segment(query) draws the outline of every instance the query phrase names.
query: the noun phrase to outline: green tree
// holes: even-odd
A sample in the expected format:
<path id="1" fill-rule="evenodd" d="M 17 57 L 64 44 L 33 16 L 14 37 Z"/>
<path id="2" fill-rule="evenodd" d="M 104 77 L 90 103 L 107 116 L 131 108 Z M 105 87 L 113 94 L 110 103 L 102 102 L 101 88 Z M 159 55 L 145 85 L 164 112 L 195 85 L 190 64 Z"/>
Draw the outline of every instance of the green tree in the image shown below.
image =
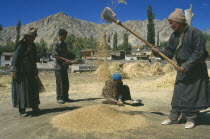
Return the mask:
<path id="1" fill-rule="evenodd" d="M 69 57 L 67 58 L 71 59 L 75 59 L 76 55 L 75 48 L 74 50 L 74 46 L 76 39 L 76 38 L 74 34 L 70 34 L 66 39 L 67 47 L 68 47 Z"/>
<path id="2" fill-rule="evenodd" d="M 0 55 L 4 52 L 14 52 L 15 44 L 15 43 L 11 41 L 12 42 L 9 42 L 2 46 L 0 46 Z"/>
<path id="3" fill-rule="evenodd" d="M 90 48 L 96 50 L 97 42 L 97 41 L 93 36 L 92 34 L 89 39 L 89 42 Z"/>
<path id="4" fill-rule="evenodd" d="M 124 46 L 123 50 L 126 51 L 127 51 L 128 47 L 128 33 L 125 33 L 123 37 L 123 48 Z"/>
<path id="5" fill-rule="evenodd" d="M 16 36 L 16 40 L 15 43 L 17 44 L 19 41 L 20 36 L 21 22 L 19 19 L 16 26 L 16 32 L 17 32 Z"/>
<path id="6" fill-rule="evenodd" d="M 68 47 L 73 47 L 73 46 L 75 42 L 76 38 L 74 34 L 69 34 L 71 35 L 68 35 L 66 39 L 66 43 Z"/>
<path id="7" fill-rule="evenodd" d="M 152 44 L 155 45 L 155 34 L 154 19 L 155 15 L 152 11 L 152 6 L 149 5 L 147 12 L 148 21 L 147 28 L 148 31 L 147 36 L 147 41 Z"/>
<path id="8" fill-rule="evenodd" d="M 0 31 L 2 31 L 4 29 L 2 25 L 0 23 Z"/>
<path id="9" fill-rule="evenodd" d="M 113 43 L 113 50 L 118 50 L 118 34 L 116 33 L 114 34 Z"/>
<path id="10" fill-rule="evenodd" d="M 204 35 L 206 39 L 206 49 L 210 55 L 210 35 L 209 35 L 205 33 Z"/>
<path id="11" fill-rule="evenodd" d="M 108 46 L 108 50 L 111 50 L 111 36 L 109 35 L 107 40 Z"/>
<path id="12" fill-rule="evenodd" d="M 47 47 L 47 43 L 43 40 L 45 39 L 41 39 L 39 43 L 36 43 L 37 49 L 37 58 L 39 59 L 44 56 L 47 56 L 47 52 L 48 48 Z"/>
<path id="13" fill-rule="evenodd" d="M 159 31 L 157 34 L 157 46 L 159 46 L 160 45 L 159 40 Z"/>
<path id="14" fill-rule="evenodd" d="M 74 51 L 76 55 L 76 57 L 81 57 L 81 51 L 84 47 L 83 40 L 82 38 L 76 38 L 76 39 L 73 45 L 74 47 Z"/>

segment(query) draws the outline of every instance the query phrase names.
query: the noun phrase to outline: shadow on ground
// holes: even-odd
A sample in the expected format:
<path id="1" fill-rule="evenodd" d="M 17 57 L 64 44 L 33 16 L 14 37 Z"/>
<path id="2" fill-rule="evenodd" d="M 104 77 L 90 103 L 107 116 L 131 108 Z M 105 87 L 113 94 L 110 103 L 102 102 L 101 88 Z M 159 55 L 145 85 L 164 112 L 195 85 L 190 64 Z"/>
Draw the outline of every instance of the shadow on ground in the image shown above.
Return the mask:
<path id="1" fill-rule="evenodd" d="M 72 101 L 74 102 L 87 101 L 91 101 L 101 99 L 105 99 L 103 98 L 87 98 L 85 99 L 77 99 Z"/>
<path id="2" fill-rule="evenodd" d="M 51 113 L 54 113 L 61 112 L 74 110 L 79 108 L 81 107 L 61 107 L 63 108 L 59 108 L 45 109 L 41 109 L 38 115 L 37 116 L 43 115 Z M 32 115 L 32 111 L 31 112 L 30 110 L 29 115 Z"/>

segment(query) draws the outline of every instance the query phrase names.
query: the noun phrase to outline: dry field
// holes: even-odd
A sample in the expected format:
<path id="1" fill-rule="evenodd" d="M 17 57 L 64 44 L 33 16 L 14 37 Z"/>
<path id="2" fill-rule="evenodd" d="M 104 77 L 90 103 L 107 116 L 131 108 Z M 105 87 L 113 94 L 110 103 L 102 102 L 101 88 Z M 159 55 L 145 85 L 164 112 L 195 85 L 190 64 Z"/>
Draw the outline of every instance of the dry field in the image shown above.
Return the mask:
<path id="1" fill-rule="evenodd" d="M 22 118 L 20 117 L 17 109 L 12 108 L 11 101 L 11 76 L 0 76 L 0 105 L 0 129 L 1 127 L 0 138 L 22 138 L 41 138 L 45 139 L 50 138 L 60 138 L 64 139 L 71 138 L 88 138 L 92 139 L 99 138 L 130 138 L 144 138 L 153 139 L 157 138 L 161 139 L 176 138 L 209 138 L 210 120 L 209 109 L 202 112 L 196 128 L 189 130 L 184 129 L 184 123 L 175 125 L 165 126 L 160 125 L 161 121 L 166 119 L 170 110 L 170 103 L 173 91 L 173 86 L 176 74 L 173 70 L 169 72 L 161 72 L 159 69 L 154 71 L 162 74 L 154 74 L 150 75 L 142 74 L 138 75 L 131 73 L 129 74 L 118 67 L 118 71 L 124 72 L 127 78 L 123 79 L 124 84 L 127 84 L 130 88 L 132 99 L 141 99 L 144 105 L 138 106 L 125 105 L 124 107 L 120 107 L 112 105 L 102 105 L 101 103 L 103 99 L 101 96 L 101 92 L 104 85 L 104 82 L 96 80 L 98 79 L 96 72 L 88 73 L 69 73 L 70 85 L 70 91 L 69 89 L 70 98 L 75 100 L 74 102 L 62 104 L 57 104 L 55 98 L 55 77 L 54 72 L 40 72 L 39 75 L 47 91 L 40 94 L 41 102 L 40 108 L 41 110 L 41 115 L 37 117 L 32 117 Z M 138 70 L 138 68 L 134 68 L 133 70 Z M 138 67 L 142 67 L 139 64 Z M 114 70 L 110 72 L 116 72 Z"/>

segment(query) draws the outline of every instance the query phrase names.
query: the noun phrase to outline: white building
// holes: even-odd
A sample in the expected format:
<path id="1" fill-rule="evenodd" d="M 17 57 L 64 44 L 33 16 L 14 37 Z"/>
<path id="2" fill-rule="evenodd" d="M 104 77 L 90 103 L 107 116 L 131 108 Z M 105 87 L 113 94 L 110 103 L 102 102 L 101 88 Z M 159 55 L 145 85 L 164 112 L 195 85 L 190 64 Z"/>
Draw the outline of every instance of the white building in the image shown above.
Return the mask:
<path id="1" fill-rule="evenodd" d="M 13 53 L 11 53 L 5 52 L 1 54 L 1 66 L 10 66 L 11 65 Z"/>
<path id="2" fill-rule="evenodd" d="M 125 60 L 137 60 L 137 56 L 125 56 Z"/>

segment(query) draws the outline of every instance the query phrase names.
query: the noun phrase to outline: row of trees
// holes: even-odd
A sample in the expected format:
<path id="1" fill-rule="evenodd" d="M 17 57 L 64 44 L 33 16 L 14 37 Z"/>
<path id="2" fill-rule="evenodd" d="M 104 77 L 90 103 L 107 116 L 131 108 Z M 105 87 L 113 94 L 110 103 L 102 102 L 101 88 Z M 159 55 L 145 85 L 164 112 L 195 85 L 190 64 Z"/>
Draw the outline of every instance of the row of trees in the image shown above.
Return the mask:
<path id="1" fill-rule="evenodd" d="M 113 50 L 122 50 L 126 52 L 126 54 L 130 54 L 132 49 L 132 45 L 128 42 L 128 33 L 125 33 L 123 37 L 123 43 L 119 45 L 118 44 L 118 35 L 119 34 L 115 33 L 113 39 Z"/>

